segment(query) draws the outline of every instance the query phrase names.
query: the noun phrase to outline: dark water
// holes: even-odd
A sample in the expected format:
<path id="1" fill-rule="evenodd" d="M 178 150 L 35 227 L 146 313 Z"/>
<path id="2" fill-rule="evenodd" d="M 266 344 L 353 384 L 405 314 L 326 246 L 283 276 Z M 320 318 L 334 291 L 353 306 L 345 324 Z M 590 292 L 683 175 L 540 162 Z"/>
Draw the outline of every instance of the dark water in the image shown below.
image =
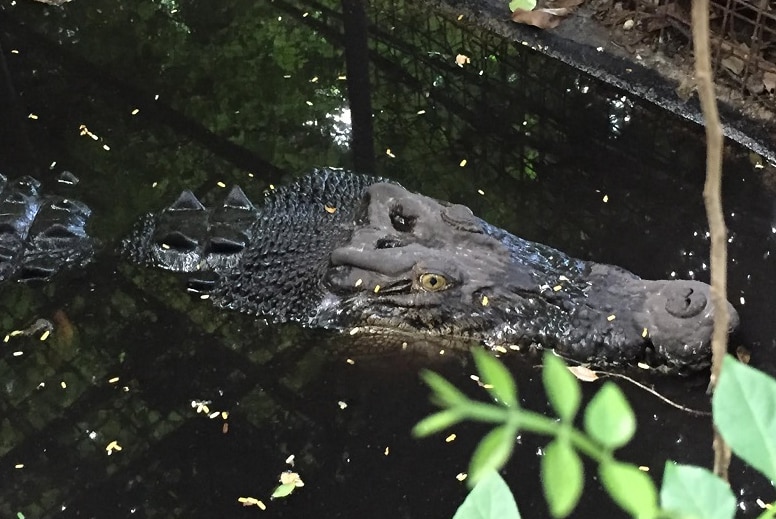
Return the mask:
<path id="1" fill-rule="evenodd" d="M 582 258 L 619 264 L 647 278 L 682 277 L 708 281 L 706 224 L 701 195 L 703 179 L 703 132 L 545 58 L 420 5 L 374 1 L 362 12 L 352 2 L 192 2 L 186 5 L 143 0 L 130 4 L 74 2 L 59 10 L 30 2 L 0 8 L 0 43 L 18 101 L 3 114 L 3 171 L 10 176 L 34 173 L 48 189 L 82 199 L 95 210 L 91 230 L 103 246 L 92 264 L 43 285 L 5 285 L 0 290 L 0 331 L 7 333 L 43 317 L 56 323 L 49 339 L 15 337 L 0 348 L 0 517 L 226 517 L 450 517 L 467 492 L 456 479 L 485 429 L 474 424 L 455 427 L 456 441 L 412 439 L 409 428 L 432 410 L 416 372 L 431 365 L 474 395 L 481 395 L 469 376 L 474 370 L 467 357 L 378 353 L 351 363 L 331 350 L 343 338 L 294 326 L 271 326 L 216 309 L 183 293 L 177 277 L 123 263 L 113 249 L 139 215 L 167 204 L 185 186 L 211 201 L 225 192 L 217 183 L 240 184 L 257 201 L 265 188 L 319 165 L 351 167 L 397 179 L 413 190 L 471 206 L 475 213 L 526 238 L 547 243 Z M 750 348 L 754 365 L 775 374 L 774 188 L 746 152 L 731 147 L 726 165 L 725 206 L 731 233 L 730 299 L 740 311 L 743 325 L 733 344 Z M 710 465 L 710 420 L 690 417 L 637 390 L 625 388 L 638 413 L 640 432 L 621 457 L 649 468 L 658 481 L 666 459 Z M 547 516 L 537 475 L 544 438 L 520 437 L 514 457 L 504 472 L 526 518 Z M 679 380 L 636 373 L 639 378 L 689 407 L 707 408 L 703 376 Z M 755 516 L 754 499 L 773 500 L 771 486 L 736 462 L 731 476 L 743 516 Z M 546 410 L 533 359 L 507 358 L 518 378 L 524 406 Z M 267 499 L 291 454 L 305 485 L 286 500 Z M 578 517 L 618 516 L 591 475 Z M 55 178 L 66 169 L 82 179 L 77 186 L 58 185 Z M 238 497 L 262 498 L 269 510 L 241 507 Z M 459 52 L 472 60 L 460 68 L 454 62 Z M 114 440 L 123 450 L 106 451 Z"/>

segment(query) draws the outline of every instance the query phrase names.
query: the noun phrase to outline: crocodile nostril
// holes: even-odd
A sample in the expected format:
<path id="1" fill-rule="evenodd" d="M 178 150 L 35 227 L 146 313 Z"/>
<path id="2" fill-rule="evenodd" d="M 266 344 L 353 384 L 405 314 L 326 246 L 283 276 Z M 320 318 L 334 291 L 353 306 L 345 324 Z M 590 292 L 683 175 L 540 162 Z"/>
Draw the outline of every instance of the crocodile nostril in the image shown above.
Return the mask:
<path id="1" fill-rule="evenodd" d="M 676 287 L 666 293 L 666 309 L 671 315 L 681 318 L 688 318 L 693 317 L 701 313 L 706 306 L 707 302 L 707 298 L 703 293 L 696 291 L 689 287 Z"/>

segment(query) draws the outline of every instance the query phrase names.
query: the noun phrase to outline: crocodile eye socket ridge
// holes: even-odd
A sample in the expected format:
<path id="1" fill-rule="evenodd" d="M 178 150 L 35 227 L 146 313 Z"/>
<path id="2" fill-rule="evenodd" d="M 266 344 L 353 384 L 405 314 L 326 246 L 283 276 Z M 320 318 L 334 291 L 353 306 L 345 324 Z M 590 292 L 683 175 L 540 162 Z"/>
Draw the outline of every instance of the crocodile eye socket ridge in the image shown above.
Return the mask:
<path id="1" fill-rule="evenodd" d="M 413 231 L 417 217 L 404 214 L 401 206 L 391 209 L 389 216 L 391 223 L 394 229 L 400 232 L 408 233 Z"/>

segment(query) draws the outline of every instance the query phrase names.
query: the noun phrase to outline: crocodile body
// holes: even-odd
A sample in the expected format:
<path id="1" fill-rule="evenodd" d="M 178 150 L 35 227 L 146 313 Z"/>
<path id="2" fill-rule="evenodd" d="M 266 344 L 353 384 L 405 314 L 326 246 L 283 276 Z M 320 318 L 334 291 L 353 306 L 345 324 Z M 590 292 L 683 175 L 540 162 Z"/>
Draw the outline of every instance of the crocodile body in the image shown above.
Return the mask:
<path id="1" fill-rule="evenodd" d="M 9 182 L 4 175 L 0 175 L 0 282 L 12 279 L 46 279 L 59 270 L 70 267 L 83 265 L 91 259 L 94 249 L 92 240 L 87 233 L 85 227 L 92 211 L 85 205 L 78 201 L 57 196 L 41 194 L 40 183 L 32 177 L 24 177 Z"/>

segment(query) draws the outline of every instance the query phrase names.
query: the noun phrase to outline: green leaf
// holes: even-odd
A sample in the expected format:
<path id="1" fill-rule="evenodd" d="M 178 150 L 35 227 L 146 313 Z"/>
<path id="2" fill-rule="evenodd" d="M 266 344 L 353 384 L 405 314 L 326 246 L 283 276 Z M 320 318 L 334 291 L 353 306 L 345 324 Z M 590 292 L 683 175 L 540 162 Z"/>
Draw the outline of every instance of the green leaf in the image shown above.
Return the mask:
<path id="1" fill-rule="evenodd" d="M 642 519 L 653 518 L 657 512 L 657 491 L 650 477 L 633 465 L 612 460 L 603 462 L 599 466 L 599 475 L 604 487 L 614 501 L 622 508 L 632 516 Z"/>
<path id="2" fill-rule="evenodd" d="M 411 433 L 417 437 L 423 437 L 431 435 L 441 431 L 461 421 L 463 417 L 458 409 L 447 409 L 435 413 L 425 418 L 415 425 Z"/>
<path id="3" fill-rule="evenodd" d="M 585 429 L 589 435 L 603 446 L 610 449 L 616 449 L 627 443 L 635 433 L 636 427 L 635 415 L 621 390 L 613 382 L 606 382 L 596 394 L 585 409 L 584 422 Z"/>
<path id="4" fill-rule="evenodd" d="M 490 470 L 482 475 L 481 479 L 471 491 L 456 512 L 453 519 L 521 519 L 514 497 L 509 488 L 501 477 L 496 471 Z"/>
<path id="5" fill-rule="evenodd" d="M 660 493 L 661 508 L 669 512 L 677 513 L 684 518 L 703 519 L 733 519 L 736 511 L 736 499 L 728 485 L 705 468 L 686 465 L 678 465 L 668 460 L 665 466 L 662 487 Z"/>
<path id="6" fill-rule="evenodd" d="M 468 397 L 440 375 L 430 370 L 422 370 L 421 377 L 426 384 L 431 388 L 436 398 L 444 405 L 448 407 L 454 407 L 464 402 L 468 401 Z"/>
<path id="7" fill-rule="evenodd" d="M 513 376 L 501 362 L 489 353 L 482 349 L 477 348 L 473 352 L 474 359 L 482 382 L 491 386 L 490 392 L 507 407 L 518 407 L 517 391 L 515 382 Z"/>
<path id="8" fill-rule="evenodd" d="M 511 0 L 509 4 L 509 8 L 511 12 L 513 12 L 518 9 L 528 11 L 532 11 L 536 6 L 536 0 Z"/>
<path id="9" fill-rule="evenodd" d="M 571 422 L 578 411 L 581 399 L 581 393 L 578 381 L 571 373 L 563 361 L 551 352 L 546 352 L 543 358 L 543 384 L 551 405 L 562 421 Z"/>
<path id="10" fill-rule="evenodd" d="M 470 485 L 475 485 L 487 472 L 501 469 L 508 460 L 513 450 L 517 428 L 515 424 L 507 424 L 496 427 L 483 437 L 472 456 L 469 469 L 469 476 L 468 481 Z"/>
<path id="11" fill-rule="evenodd" d="M 725 356 L 720 377 L 712 399 L 713 420 L 720 433 L 736 455 L 755 468 L 772 481 L 776 481 L 776 381 L 763 373 L 736 361 L 730 356 Z"/>
<path id="12" fill-rule="evenodd" d="M 582 493 L 584 482 L 584 475 L 582 462 L 568 440 L 563 440 L 559 438 L 548 444 L 541 462 L 541 477 L 543 490 L 551 513 L 553 517 L 562 518 L 568 516 L 574 509 Z"/>
<path id="13" fill-rule="evenodd" d="M 271 496 L 273 498 L 280 498 L 285 497 L 291 494 L 295 490 L 296 486 L 294 483 L 285 483 L 287 484 L 282 484 L 277 487 L 274 491 Z"/>

